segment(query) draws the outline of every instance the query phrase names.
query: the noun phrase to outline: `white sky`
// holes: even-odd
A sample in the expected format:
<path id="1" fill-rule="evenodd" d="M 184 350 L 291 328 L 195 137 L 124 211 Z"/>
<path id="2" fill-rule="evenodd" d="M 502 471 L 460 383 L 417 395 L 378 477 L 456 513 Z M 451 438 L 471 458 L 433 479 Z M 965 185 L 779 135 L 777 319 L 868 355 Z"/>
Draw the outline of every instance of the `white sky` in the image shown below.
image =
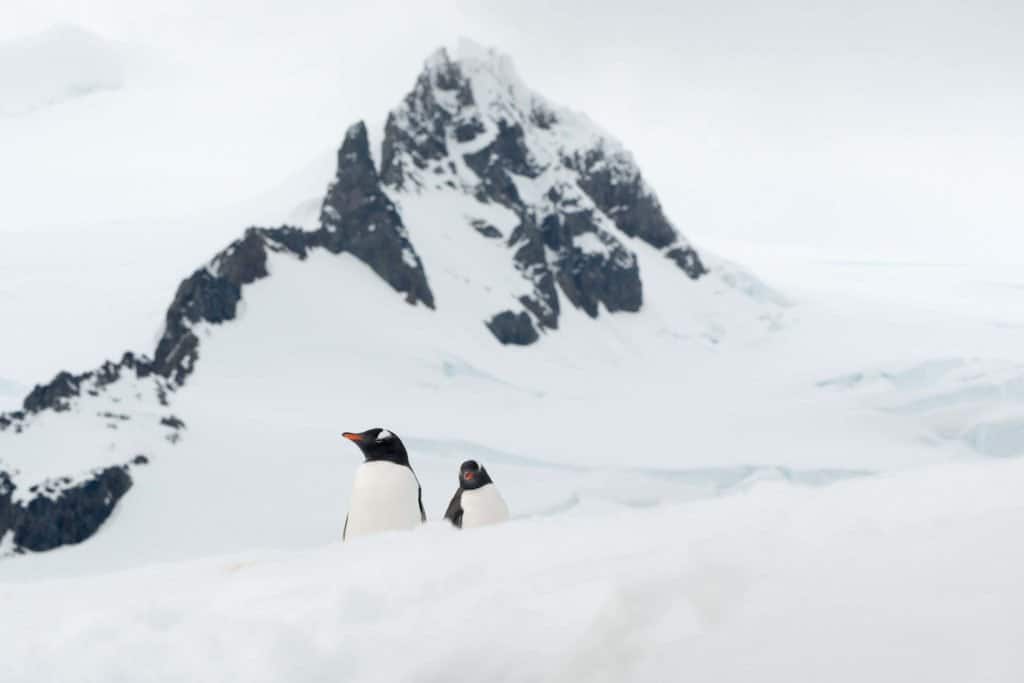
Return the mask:
<path id="1" fill-rule="evenodd" d="M 1013 260 L 1024 245 L 1022 184 L 1024 172 L 1024 6 L 1014 2 L 646 2 L 487 2 L 375 3 L 191 0 L 181 2 L 4 0 L 0 5 L 0 41 L 34 33 L 63 21 L 127 44 L 132 54 L 126 91 L 110 101 L 53 108 L 41 116 L 0 119 L 0 181 L 10 192 L 6 230 L 133 220 L 233 203 L 272 187 L 338 144 L 345 126 L 358 117 L 377 123 L 408 89 L 428 52 L 463 35 L 510 53 L 527 83 L 552 100 L 586 112 L 633 150 L 679 227 L 695 240 L 727 246 L 732 241 L 798 246 L 854 256 L 935 260 Z"/>

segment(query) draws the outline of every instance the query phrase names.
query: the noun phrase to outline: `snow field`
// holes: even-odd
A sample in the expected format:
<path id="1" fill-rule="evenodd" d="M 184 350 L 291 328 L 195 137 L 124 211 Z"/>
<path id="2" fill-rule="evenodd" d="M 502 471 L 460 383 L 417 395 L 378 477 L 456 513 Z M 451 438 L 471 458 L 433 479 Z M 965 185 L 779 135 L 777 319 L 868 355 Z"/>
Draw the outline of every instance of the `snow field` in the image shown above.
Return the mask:
<path id="1" fill-rule="evenodd" d="M 388 534 L 298 552 L 258 551 L 69 581 L 0 584 L 5 616 L 0 622 L 0 651 L 9 681 L 174 681 L 236 679 L 259 681 L 621 680 L 810 681 L 1011 681 L 1024 670 L 1024 656 L 1016 645 L 1024 592 L 1018 578 L 1024 552 L 1012 539 L 1024 521 L 1019 491 L 1024 481 L 1024 463 L 1014 461 L 970 466 L 947 466 L 843 482 L 815 490 L 772 481 L 714 500 L 516 520 L 502 526 L 459 532 L 435 522 L 418 531 Z"/>

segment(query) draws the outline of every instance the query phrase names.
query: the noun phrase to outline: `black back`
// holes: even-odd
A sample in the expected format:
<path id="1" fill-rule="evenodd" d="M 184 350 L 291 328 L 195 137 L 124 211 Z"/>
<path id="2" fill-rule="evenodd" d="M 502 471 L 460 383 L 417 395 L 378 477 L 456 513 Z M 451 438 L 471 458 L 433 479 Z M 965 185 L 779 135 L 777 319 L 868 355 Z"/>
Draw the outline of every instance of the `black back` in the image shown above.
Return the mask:
<path id="1" fill-rule="evenodd" d="M 456 491 L 445 513 L 445 518 L 449 520 L 455 527 L 462 528 L 463 515 L 464 511 L 461 505 L 461 498 L 463 490 L 460 486 Z"/>

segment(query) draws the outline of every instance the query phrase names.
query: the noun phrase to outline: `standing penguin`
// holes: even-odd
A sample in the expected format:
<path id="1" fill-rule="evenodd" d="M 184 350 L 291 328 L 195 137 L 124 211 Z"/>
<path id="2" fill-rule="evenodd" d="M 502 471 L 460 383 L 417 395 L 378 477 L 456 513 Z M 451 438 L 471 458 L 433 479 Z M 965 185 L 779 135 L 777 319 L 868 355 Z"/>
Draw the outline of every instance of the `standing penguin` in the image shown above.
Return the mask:
<path id="1" fill-rule="evenodd" d="M 350 537 L 385 531 L 415 528 L 427 520 L 422 503 L 422 491 L 418 480 L 410 465 L 407 452 L 402 442 L 397 436 L 385 429 L 375 428 L 359 433 L 343 432 L 343 437 L 356 444 L 365 458 L 364 463 L 358 468 L 354 479 L 349 511 L 343 532 L 343 541 Z"/>
<path id="2" fill-rule="evenodd" d="M 508 507 L 485 469 L 473 460 L 467 460 L 460 465 L 459 485 L 445 513 L 445 518 L 451 521 L 457 528 L 470 528 L 503 522 L 509 519 Z"/>

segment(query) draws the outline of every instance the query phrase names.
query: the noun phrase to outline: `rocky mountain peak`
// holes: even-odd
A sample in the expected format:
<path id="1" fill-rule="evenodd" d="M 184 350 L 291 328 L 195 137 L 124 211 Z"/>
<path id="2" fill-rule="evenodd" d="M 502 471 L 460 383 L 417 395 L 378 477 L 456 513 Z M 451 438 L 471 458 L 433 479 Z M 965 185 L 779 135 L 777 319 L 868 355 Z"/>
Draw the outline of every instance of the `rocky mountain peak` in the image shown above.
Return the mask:
<path id="1" fill-rule="evenodd" d="M 581 114 L 553 105 L 525 85 L 507 56 L 463 40 L 454 59 L 442 48 L 427 60 L 411 91 L 387 117 L 382 148 L 381 181 L 400 203 L 402 193 L 459 193 L 472 195 L 480 204 L 512 212 L 514 227 L 504 239 L 519 272 L 532 291 L 518 297 L 518 307 L 494 312 L 486 324 L 502 343 L 529 344 L 540 338 L 535 329 L 557 329 L 563 298 L 592 317 L 606 311 L 639 311 L 643 301 L 642 280 L 632 242 L 637 239 L 660 251 L 693 280 L 707 272 L 700 258 L 664 214 L 661 203 L 624 147 Z M 470 217 L 466 226 L 483 235 L 489 229 Z"/>

